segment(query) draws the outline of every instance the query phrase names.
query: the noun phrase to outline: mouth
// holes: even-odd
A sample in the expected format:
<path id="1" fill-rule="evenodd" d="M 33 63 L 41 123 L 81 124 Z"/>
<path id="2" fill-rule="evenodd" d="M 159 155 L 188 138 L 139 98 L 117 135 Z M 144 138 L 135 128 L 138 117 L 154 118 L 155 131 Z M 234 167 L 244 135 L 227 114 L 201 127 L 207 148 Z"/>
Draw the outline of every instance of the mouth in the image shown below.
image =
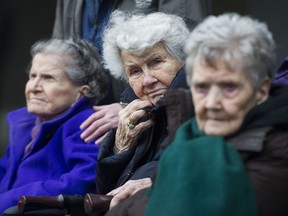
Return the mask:
<path id="1" fill-rule="evenodd" d="M 166 90 L 167 89 L 161 88 L 157 88 L 159 89 L 150 90 L 152 91 L 147 92 L 147 95 L 149 95 L 149 97 L 163 96 Z"/>
<path id="2" fill-rule="evenodd" d="M 42 103 L 47 101 L 43 98 L 38 98 L 32 97 L 34 98 L 29 98 L 29 102 L 33 103 L 37 103 L 41 102 Z"/>

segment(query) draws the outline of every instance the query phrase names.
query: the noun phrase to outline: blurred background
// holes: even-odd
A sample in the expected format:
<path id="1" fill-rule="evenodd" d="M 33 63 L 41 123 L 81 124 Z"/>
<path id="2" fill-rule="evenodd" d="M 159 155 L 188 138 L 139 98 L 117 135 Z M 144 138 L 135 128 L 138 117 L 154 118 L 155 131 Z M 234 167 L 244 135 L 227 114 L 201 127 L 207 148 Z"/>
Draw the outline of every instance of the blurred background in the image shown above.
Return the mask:
<path id="1" fill-rule="evenodd" d="M 30 48 L 33 43 L 41 39 L 48 38 L 51 36 L 54 20 L 56 4 L 56 0 L 27 0 L 23 1 L 19 0 L 2 0 L 0 8 L 0 156 L 2 156 L 8 143 L 8 128 L 6 116 L 9 111 L 21 107 L 25 106 L 24 90 L 27 79 L 26 70 L 30 62 Z M 268 0 L 212 0 L 212 14 L 220 14 L 226 12 L 236 12 L 245 15 L 249 15 L 267 23 L 270 30 L 273 34 L 278 47 L 278 55 L 276 69 L 288 53 L 288 31 L 287 27 L 288 15 L 287 11 L 288 5 L 288 0 L 282 0 L 275 1 Z"/>

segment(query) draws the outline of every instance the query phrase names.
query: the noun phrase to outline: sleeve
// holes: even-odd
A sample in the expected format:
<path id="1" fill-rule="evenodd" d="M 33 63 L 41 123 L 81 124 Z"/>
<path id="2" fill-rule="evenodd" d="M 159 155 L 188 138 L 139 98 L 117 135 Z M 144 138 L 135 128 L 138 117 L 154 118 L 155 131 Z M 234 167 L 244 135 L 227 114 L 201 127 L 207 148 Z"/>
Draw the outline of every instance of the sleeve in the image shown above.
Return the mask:
<path id="1" fill-rule="evenodd" d="M 70 1 L 61 0 L 57 0 L 54 23 L 52 34 L 53 39 L 54 38 L 61 38 L 80 37 L 81 35 L 82 12 L 83 3 L 84 5 L 84 0 Z"/>
<path id="2" fill-rule="evenodd" d="M 149 178 L 153 179 L 156 173 L 158 164 L 158 159 L 155 159 L 155 160 L 143 165 L 136 170 L 136 171 L 131 178 L 131 180 L 135 180 L 149 177 Z"/>
<path id="3" fill-rule="evenodd" d="M 158 10 L 162 12 L 172 13 L 184 18 L 189 28 L 190 29 L 194 28 L 197 24 L 210 14 L 212 9 L 211 4 L 211 0 L 159 0 Z"/>
<path id="4" fill-rule="evenodd" d="M 55 14 L 54 25 L 52 35 L 53 38 L 62 38 L 63 34 L 63 11 L 62 13 L 63 7 L 63 1 L 61 0 L 57 0 Z"/>
<path id="5" fill-rule="evenodd" d="M 6 152 L 0 160 L 0 185 L 1 183 L 1 182 L 7 170 L 7 168 L 9 165 L 10 164 L 9 159 L 9 145 L 6 150 Z"/>
<path id="6" fill-rule="evenodd" d="M 96 183 L 97 193 L 104 194 L 109 192 L 115 188 L 123 171 L 127 166 L 127 165 L 131 160 L 134 154 L 134 150 L 129 150 L 118 154 L 114 154 L 113 151 L 115 140 L 116 127 L 115 129 L 111 129 L 109 133 L 103 141 L 101 145 L 98 159 L 97 168 L 97 176 Z"/>
<path id="7" fill-rule="evenodd" d="M 81 130 L 77 130 L 79 131 L 68 136 L 62 134 L 63 138 L 62 153 L 53 152 L 56 158 L 54 165 L 60 173 L 64 166 L 66 171 L 59 176 L 51 174 L 51 178 L 44 181 L 37 181 L 21 185 L 1 194 L 0 195 L 1 204 L 0 213 L 9 207 L 16 205 L 20 196 L 27 195 L 36 196 L 34 195 L 53 196 L 63 194 L 69 195 L 76 194 L 83 194 L 89 192 L 95 192 L 96 187 L 95 182 L 96 165 L 99 147 L 92 142 L 87 144 L 82 141 L 80 137 Z M 60 148 L 56 150 L 61 152 Z M 61 154 L 63 158 L 58 157 Z M 1 200 L 7 200 L 4 202 Z"/>

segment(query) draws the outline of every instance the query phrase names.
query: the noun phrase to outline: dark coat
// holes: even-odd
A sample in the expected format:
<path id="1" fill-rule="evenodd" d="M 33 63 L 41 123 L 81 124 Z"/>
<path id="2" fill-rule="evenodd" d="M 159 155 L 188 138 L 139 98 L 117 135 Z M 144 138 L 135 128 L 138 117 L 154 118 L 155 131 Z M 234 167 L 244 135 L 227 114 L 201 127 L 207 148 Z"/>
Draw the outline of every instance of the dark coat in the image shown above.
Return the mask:
<path id="1" fill-rule="evenodd" d="M 150 177 L 154 174 L 157 166 L 160 153 L 159 150 L 160 143 L 164 141 L 167 135 L 166 126 L 167 128 L 166 115 L 162 107 L 156 107 L 154 110 L 156 118 L 156 122 L 155 125 L 143 132 L 143 134 L 139 137 L 139 141 L 137 147 L 133 149 L 114 155 L 113 150 L 115 139 L 116 128 L 112 129 L 102 143 L 101 146 L 98 159 L 97 172 L 97 178 L 96 182 L 97 188 L 97 192 L 101 194 L 105 194 L 122 185 L 129 180 Z M 171 83 L 170 89 L 181 88 L 188 88 L 184 71 L 182 68 Z M 132 91 L 128 89 L 123 96 L 123 102 L 130 102 L 137 98 Z"/>
<path id="2" fill-rule="evenodd" d="M 288 87 L 274 86 L 271 90 L 269 99 L 264 103 L 254 108 L 247 114 L 242 126 L 238 132 L 227 138 L 227 142 L 231 143 L 238 151 L 244 163 L 254 191 L 259 211 L 259 215 L 263 216 L 278 215 L 276 216 L 288 215 L 288 184 L 288 116 Z M 144 215 L 145 208 L 149 199 L 145 194 L 145 189 L 125 201 L 107 213 L 108 216 L 119 215 Z M 183 92 L 178 94 L 174 92 L 174 99 L 180 100 L 182 94 L 183 99 Z M 178 103 L 173 103 L 173 97 L 170 103 L 175 105 L 175 109 L 182 110 Z M 178 112 L 185 115 L 182 120 L 191 115 L 184 112 Z M 184 92 L 186 100 L 190 92 Z M 171 98 L 167 96 L 166 98 Z"/>

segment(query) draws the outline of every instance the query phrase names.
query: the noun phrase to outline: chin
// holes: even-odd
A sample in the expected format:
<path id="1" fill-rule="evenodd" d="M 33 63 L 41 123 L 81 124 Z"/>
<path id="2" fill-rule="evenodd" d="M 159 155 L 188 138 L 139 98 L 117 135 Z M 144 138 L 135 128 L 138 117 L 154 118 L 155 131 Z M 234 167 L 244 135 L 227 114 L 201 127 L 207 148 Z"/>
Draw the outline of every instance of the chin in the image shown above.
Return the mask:
<path id="1" fill-rule="evenodd" d="M 221 136 L 225 137 L 230 135 L 234 133 L 237 130 L 233 130 L 235 129 L 228 127 L 230 128 L 221 128 L 221 126 L 217 127 L 209 128 L 204 128 L 203 132 L 207 135 L 216 136 Z"/>
<path id="2" fill-rule="evenodd" d="M 158 101 L 164 96 L 159 96 L 159 97 L 151 99 L 150 102 L 151 102 L 153 106 L 157 106 Z"/>
<path id="3" fill-rule="evenodd" d="M 42 109 L 36 108 L 29 108 L 28 106 L 27 110 L 28 112 L 33 114 L 38 115 L 42 113 L 43 113 L 43 107 Z"/>

